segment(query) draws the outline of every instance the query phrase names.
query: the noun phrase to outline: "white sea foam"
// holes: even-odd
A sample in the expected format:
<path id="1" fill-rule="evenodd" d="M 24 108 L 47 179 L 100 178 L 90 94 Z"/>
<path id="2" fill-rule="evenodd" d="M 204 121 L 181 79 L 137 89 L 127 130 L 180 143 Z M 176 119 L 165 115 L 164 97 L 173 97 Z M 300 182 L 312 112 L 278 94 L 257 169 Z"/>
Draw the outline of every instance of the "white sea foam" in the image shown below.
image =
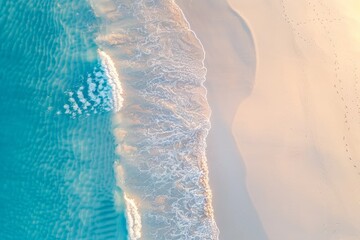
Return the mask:
<path id="1" fill-rule="evenodd" d="M 98 52 L 102 62 L 102 66 L 104 67 L 104 71 L 107 77 L 108 82 L 110 85 L 112 89 L 113 98 L 114 104 L 114 109 L 117 113 L 120 110 L 123 104 L 123 99 L 122 95 L 123 91 L 119 77 L 114 63 L 108 54 L 107 55 L 104 51 L 98 50 Z"/>
<path id="2" fill-rule="evenodd" d="M 212 227 L 217 239 L 219 238 L 219 230 L 217 226 L 215 221 L 213 208 L 212 203 L 212 192 L 209 183 L 208 174 L 209 176 L 208 170 L 206 154 L 205 155 L 206 141 L 207 133 L 204 139 L 202 144 L 205 146 L 202 155 L 203 155 L 200 160 L 200 167 L 205 174 L 203 176 L 203 181 L 202 181 L 206 190 L 206 202 L 207 200 L 206 206 L 208 213 L 208 215 L 211 219 L 212 223 Z M 203 45 L 197 35 L 191 28 L 191 26 L 181 8 L 176 4 L 175 0 L 172 0 L 173 5 L 180 11 L 183 18 L 187 24 L 188 25 L 188 29 L 192 32 L 194 36 L 200 45 L 204 54 L 202 60 L 202 64 L 206 71 L 204 76 L 204 80 L 201 84 L 201 85 L 205 90 L 206 91 L 205 95 L 206 103 L 207 101 L 207 90 L 205 86 L 204 85 L 205 78 L 207 70 L 205 66 L 206 51 L 205 50 Z M 208 118 L 208 122 L 211 128 L 210 117 L 211 113 L 211 109 L 209 108 L 210 113 L 209 114 Z"/>
<path id="3" fill-rule="evenodd" d="M 127 221 L 128 225 L 129 237 L 130 240 L 136 240 L 141 238 L 141 227 L 142 229 L 141 222 L 141 217 L 137 206 L 135 200 L 129 197 L 128 197 L 125 192 L 124 197 L 126 208 Z"/>

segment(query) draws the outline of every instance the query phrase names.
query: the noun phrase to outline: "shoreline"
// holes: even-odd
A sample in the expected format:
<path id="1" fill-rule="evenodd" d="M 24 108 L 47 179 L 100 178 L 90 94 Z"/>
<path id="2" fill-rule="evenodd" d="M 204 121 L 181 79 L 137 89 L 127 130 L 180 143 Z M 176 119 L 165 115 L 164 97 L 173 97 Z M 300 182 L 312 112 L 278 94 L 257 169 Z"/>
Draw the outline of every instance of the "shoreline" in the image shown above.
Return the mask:
<path id="1" fill-rule="evenodd" d="M 207 202 L 206 205 L 206 213 L 207 217 L 211 219 L 213 231 L 211 235 L 218 240 L 219 238 L 219 229 L 216 222 L 214 215 L 213 202 L 213 196 L 211 188 L 209 184 L 209 170 L 207 157 L 205 152 L 205 156 L 202 157 L 200 161 L 200 168 L 204 175 L 201 182 L 204 186 L 206 192 L 205 197 Z M 180 6 L 176 2 L 176 0 L 171 0 L 173 5 L 180 11 L 184 21 L 185 21 L 188 26 L 188 30 L 192 33 L 197 41 L 200 45 L 203 52 L 203 57 L 201 61 L 203 66 L 205 69 L 204 77 L 204 81 L 201 83 L 201 87 L 205 90 L 205 98 L 207 103 L 207 107 L 209 110 L 208 124 L 210 125 L 210 129 L 207 132 L 203 139 L 204 143 L 201 144 L 205 146 L 205 151 L 206 153 L 207 142 L 207 138 L 211 129 L 211 123 L 210 119 L 211 115 L 211 109 L 208 103 L 207 94 L 208 96 L 208 91 L 204 84 L 206 80 L 207 73 L 207 69 L 205 65 L 206 53 L 205 49 L 201 41 L 198 37 L 195 31 L 191 28 L 191 24 L 189 22 Z"/>
<path id="2" fill-rule="evenodd" d="M 211 118 L 211 127 L 207 140 L 207 154 L 209 170 L 210 186 L 213 193 L 213 204 L 215 215 L 215 220 L 220 230 L 220 239 L 229 239 L 240 238 L 256 240 L 267 239 L 266 235 L 247 191 L 246 180 L 246 170 L 231 130 L 231 124 L 239 104 L 246 96 L 250 94 L 255 76 L 256 62 L 255 50 L 253 46 L 251 33 L 243 19 L 235 11 L 231 11 L 225 3 L 203 1 L 191 2 L 178 0 L 177 3 L 183 11 L 193 30 L 197 34 L 205 49 L 206 54 L 205 65 L 208 69 L 204 85 L 207 89 L 207 97 L 212 111 Z M 208 16 L 218 15 L 218 19 L 209 20 Z M 221 23 L 217 25 L 212 23 L 221 19 Z M 234 26 L 227 32 L 225 26 Z M 212 27 L 204 28 L 206 23 Z M 226 73 L 221 67 L 228 68 Z M 242 42 L 245 47 L 238 47 Z M 243 80 L 239 82 L 241 75 Z M 221 38 L 215 37 L 221 35 Z"/>

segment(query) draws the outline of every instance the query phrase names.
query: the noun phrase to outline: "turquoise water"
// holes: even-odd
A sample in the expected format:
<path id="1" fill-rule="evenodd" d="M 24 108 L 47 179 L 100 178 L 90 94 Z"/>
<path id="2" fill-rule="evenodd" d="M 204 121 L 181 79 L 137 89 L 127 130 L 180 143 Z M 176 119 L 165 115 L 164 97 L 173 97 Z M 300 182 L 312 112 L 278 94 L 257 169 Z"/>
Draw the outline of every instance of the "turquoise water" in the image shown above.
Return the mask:
<path id="1" fill-rule="evenodd" d="M 87 2 L 83 0 L 76 1 L 66 0 L 55 1 L 41 0 L 0 0 L 0 79 L 1 83 L 0 110 L 0 239 L 127 239 L 127 234 L 123 203 L 114 201 L 114 192 L 116 187 L 113 167 L 115 156 L 115 142 L 112 130 L 112 122 L 111 101 L 108 97 L 109 88 L 104 81 L 100 64 L 97 54 L 98 47 L 94 41 L 99 24 Z"/>

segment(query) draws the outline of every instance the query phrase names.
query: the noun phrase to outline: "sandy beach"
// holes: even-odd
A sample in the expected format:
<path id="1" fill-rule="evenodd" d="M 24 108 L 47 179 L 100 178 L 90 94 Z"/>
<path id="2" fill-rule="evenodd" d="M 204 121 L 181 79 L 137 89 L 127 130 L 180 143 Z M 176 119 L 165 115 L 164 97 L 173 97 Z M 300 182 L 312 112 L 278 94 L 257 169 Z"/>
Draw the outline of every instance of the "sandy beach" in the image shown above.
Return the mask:
<path id="1" fill-rule="evenodd" d="M 212 110 L 211 123 L 212 127 L 209 134 L 207 152 L 211 187 L 213 192 L 213 202 L 216 220 L 220 231 L 220 239 L 265 239 L 265 234 L 256 210 L 253 205 L 246 184 L 246 171 L 243 160 L 232 133 L 231 127 L 239 104 L 251 93 L 255 79 L 256 57 L 252 36 L 244 20 L 237 14 L 229 8 L 226 2 L 217 0 L 207 1 L 177 1 L 194 30 L 202 42 L 206 51 L 205 64 L 208 70 L 205 85 L 208 90 L 208 100 Z"/>
<path id="2" fill-rule="evenodd" d="M 212 128 L 208 137 L 208 160 L 215 216 L 220 232 L 220 239 L 247 239 L 300 240 L 359 239 L 360 233 L 360 150 L 358 146 L 360 138 L 359 78 L 360 47 L 358 30 L 360 26 L 359 4 L 354 1 L 296 1 L 275 0 L 271 1 L 224 0 L 193 1 L 177 0 L 177 4 L 182 8 L 191 25 L 204 46 L 206 54 L 208 100 L 212 110 Z"/>

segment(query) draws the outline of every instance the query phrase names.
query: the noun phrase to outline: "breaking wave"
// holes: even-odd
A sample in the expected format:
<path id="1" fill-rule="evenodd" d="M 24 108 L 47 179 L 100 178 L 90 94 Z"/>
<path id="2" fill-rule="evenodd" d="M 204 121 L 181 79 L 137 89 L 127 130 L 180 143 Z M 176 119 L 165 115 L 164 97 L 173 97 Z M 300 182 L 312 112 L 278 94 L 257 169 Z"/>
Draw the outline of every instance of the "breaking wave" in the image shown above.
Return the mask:
<path id="1" fill-rule="evenodd" d="M 123 98 L 122 97 L 123 91 L 121 85 L 120 79 L 113 61 L 112 60 L 109 55 L 104 52 L 105 51 L 98 50 L 98 53 L 100 57 L 105 74 L 110 85 L 112 90 L 113 102 L 113 107 L 116 112 L 120 110 L 122 106 L 123 102 Z"/>

